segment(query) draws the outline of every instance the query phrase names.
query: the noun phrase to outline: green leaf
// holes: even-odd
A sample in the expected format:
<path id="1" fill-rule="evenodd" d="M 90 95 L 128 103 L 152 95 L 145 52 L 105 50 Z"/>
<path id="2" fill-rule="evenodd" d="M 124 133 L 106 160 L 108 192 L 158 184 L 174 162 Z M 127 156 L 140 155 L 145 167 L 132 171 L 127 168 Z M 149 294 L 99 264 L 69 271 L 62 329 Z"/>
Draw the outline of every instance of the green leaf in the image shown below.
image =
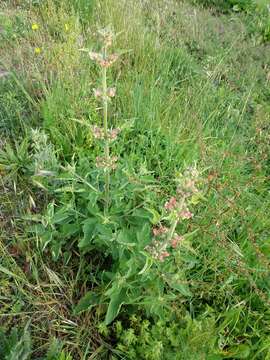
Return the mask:
<path id="1" fill-rule="evenodd" d="M 178 282 L 170 282 L 169 284 L 171 287 L 172 288 L 178 291 L 183 295 L 187 297 L 191 297 L 192 295 L 191 291 L 190 290 L 188 285 L 186 284 L 182 284 Z"/>
<path id="2" fill-rule="evenodd" d="M 62 242 L 58 240 L 59 241 L 55 240 L 57 241 L 53 242 L 51 249 L 53 257 L 53 260 L 56 261 L 59 257 L 63 243 Z"/>
<path id="3" fill-rule="evenodd" d="M 145 223 L 136 233 L 137 241 L 140 249 L 144 249 L 146 245 L 148 245 L 151 239 L 150 235 L 151 235 L 150 225 L 147 223 Z"/>
<path id="4" fill-rule="evenodd" d="M 155 225 L 159 223 L 161 221 L 162 217 L 161 213 L 160 215 L 159 212 L 157 210 L 148 208 L 147 209 L 152 215 L 151 223 Z"/>
<path id="5" fill-rule="evenodd" d="M 250 352 L 250 348 L 248 344 L 240 344 L 240 345 L 233 347 L 227 351 L 226 352 L 226 358 L 237 359 L 245 359 L 249 358 Z"/>
<path id="6" fill-rule="evenodd" d="M 99 194 L 94 193 L 90 193 L 87 198 L 88 202 L 87 207 L 87 209 L 90 215 L 97 216 L 95 215 L 99 214 L 99 209 L 97 205 L 98 195 Z"/>
<path id="7" fill-rule="evenodd" d="M 110 302 L 108 307 L 105 320 L 105 324 L 108 325 L 115 319 L 119 312 L 123 303 L 124 303 L 126 296 L 126 291 L 125 289 L 121 289 L 118 291 L 113 293 L 111 296 Z"/>
<path id="8" fill-rule="evenodd" d="M 83 239 L 80 240 L 78 246 L 79 244 L 79 248 L 83 249 L 91 244 L 93 237 L 96 232 L 97 220 L 94 218 L 90 218 L 86 220 L 85 219 L 83 226 L 83 231 L 84 235 Z"/>
<path id="9" fill-rule="evenodd" d="M 66 238 L 70 237 L 75 234 L 79 232 L 80 230 L 80 228 L 79 224 L 75 223 L 71 224 L 64 224 L 61 228 L 61 235 L 62 235 Z"/>
<path id="10" fill-rule="evenodd" d="M 136 245 L 136 243 L 134 241 L 134 231 L 127 229 L 122 229 L 119 233 L 117 237 L 117 243 L 122 244 L 120 245 L 132 246 L 132 247 Z"/>
<path id="11" fill-rule="evenodd" d="M 88 291 L 80 300 L 78 304 L 75 306 L 74 310 L 74 314 L 76 315 L 86 310 L 88 310 L 97 305 L 101 302 L 100 301 L 101 296 L 92 291 Z"/>
<path id="12" fill-rule="evenodd" d="M 153 260 L 150 256 L 146 258 L 146 261 L 144 266 L 140 271 L 138 274 L 139 275 L 141 275 L 148 271 L 151 267 L 153 263 Z"/>
<path id="13" fill-rule="evenodd" d="M 130 224 L 140 226 L 144 226 L 142 225 L 148 222 L 148 224 L 151 220 L 152 216 L 150 212 L 144 209 L 135 209 L 132 213 L 132 215 L 128 217 Z"/>
<path id="14" fill-rule="evenodd" d="M 65 223 L 69 219 L 71 215 L 68 208 L 66 207 L 62 207 L 56 212 L 54 214 L 52 221 L 53 224 L 61 224 Z"/>

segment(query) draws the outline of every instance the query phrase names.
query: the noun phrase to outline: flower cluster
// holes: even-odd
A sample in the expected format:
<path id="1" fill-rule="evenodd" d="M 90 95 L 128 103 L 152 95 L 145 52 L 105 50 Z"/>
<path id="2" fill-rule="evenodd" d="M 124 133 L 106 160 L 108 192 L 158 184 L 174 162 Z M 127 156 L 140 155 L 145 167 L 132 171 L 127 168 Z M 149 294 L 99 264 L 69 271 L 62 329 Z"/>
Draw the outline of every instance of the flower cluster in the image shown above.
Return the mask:
<path id="1" fill-rule="evenodd" d="M 92 133 L 95 139 L 104 140 L 105 138 L 105 133 L 103 128 L 97 126 L 93 126 L 92 129 Z M 112 141 L 116 140 L 121 130 L 120 128 L 115 128 L 107 131 L 107 133 L 108 141 Z"/>
<path id="2" fill-rule="evenodd" d="M 116 88 L 109 88 L 108 87 L 107 92 L 105 95 L 102 90 L 103 89 L 96 89 L 94 88 L 93 90 L 95 98 L 101 98 L 103 101 L 105 98 L 109 99 L 113 97 L 115 97 L 116 92 Z"/>
<path id="3" fill-rule="evenodd" d="M 186 203 L 184 200 L 184 198 L 177 200 L 176 197 L 171 197 L 169 201 L 165 203 L 165 206 L 164 206 L 167 211 L 174 214 L 179 220 L 182 219 L 182 220 L 189 219 L 193 217 L 193 215 L 188 208 Z"/>
<path id="4" fill-rule="evenodd" d="M 199 190 L 197 186 L 200 180 L 199 177 L 199 173 L 196 167 L 190 167 L 185 170 L 185 172 L 178 177 L 178 184 L 177 191 L 178 195 L 179 195 L 185 198 L 189 198 L 193 195 L 199 192 Z"/>
<path id="5" fill-rule="evenodd" d="M 163 226 L 153 228 L 154 241 L 144 249 L 149 252 L 153 258 L 162 261 L 170 255 L 169 249 L 171 248 L 175 249 L 183 241 L 184 237 L 176 233 L 176 228 L 180 220 L 192 219 L 193 215 L 188 206 L 191 202 L 191 200 L 194 195 L 199 193 L 199 190 L 197 186 L 199 182 L 199 173 L 195 167 L 190 167 L 182 174 L 178 176 L 177 181 L 178 185 L 177 187 L 176 196 L 171 197 L 165 204 L 164 207 L 168 214 L 167 221 L 170 221 L 170 228 Z"/>
<path id="6" fill-rule="evenodd" d="M 116 54 L 112 54 L 105 56 L 104 54 L 93 52 L 90 51 L 89 54 L 90 59 L 94 61 L 99 64 L 102 68 L 107 68 L 111 66 L 117 61 L 118 57 L 118 55 Z"/>
<path id="7" fill-rule="evenodd" d="M 169 257 L 170 255 L 169 249 L 172 248 L 176 248 L 183 239 L 183 237 L 175 233 L 172 238 L 168 237 L 170 230 L 170 229 L 162 225 L 159 227 L 154 227 L 152 230 L 154 238 L 153 242 L 149 245 L 145 247 L 145 250 L 150 253 L 153 258 L 163 262 L 165 258 Z"/>
<path id="8" fill-rule="evenodd" d="M 96 166 L 97 168 L 101 168 L 104 170 L 115 170 L 117 166 L 117 162 L 118 158 L 117 156 L 113 156 L 109 157 L 104 156 L 102 157 L 96 157 Z"/>
<path id="9" fill-rule="evenodd" d="M 108 26 L 107 28 L 101 29 L 98 32 L 100 36 L 102 41 L 106 48 L 112 45 L 112 43 L 114 39 L 114 35 L 110 28 Z"/>
<path id="10" fill-rule="evenodd" d="M 173 214 L 173 216 L 179 220 L 189 219 L 193 217 L 193 213 L 189 210 L 188 205 L 189 200 L 191 197 L 199 192 L 197 185 L 199 181 L 199 173 L 195 167 L 189 167 L 184 173 L 179 176 L 177 180 L 178 182 L 178 186 L 176 192 L 177 193 L 176 197 L 171 197 L 169 201 L 166 202 L 164 207 L 169 213 Z"/>

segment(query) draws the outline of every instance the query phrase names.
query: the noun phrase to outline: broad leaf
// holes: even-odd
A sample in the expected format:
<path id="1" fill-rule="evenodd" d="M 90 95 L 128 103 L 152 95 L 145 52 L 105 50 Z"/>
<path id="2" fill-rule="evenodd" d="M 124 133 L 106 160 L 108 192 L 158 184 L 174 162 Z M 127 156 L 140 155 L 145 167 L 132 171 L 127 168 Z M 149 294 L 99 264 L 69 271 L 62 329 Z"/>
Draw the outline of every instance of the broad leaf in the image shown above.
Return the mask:
<path id="1" fill-rule="evenodd" d="M 90 310 L 93 306 L 98 305 L 100 301 L 100 295 L 99 295 L 92 291 L 88 291 L 80 300 L 79 302 L 74 309 L 74 314 L 76 314 L 76 315 L 86 310 Z"/>
<path id="2" fill-rule="evenodd" d="M 192 295 L 191 291 L 190 290 L 188 285 L 186 284 L 185 284 L 178 282 L 173 282 L 173 281 L 168 284 L 172 287 L 170 288 L 172 288 L 178 291 L 183 295 L 187 297 L 191 297 Z"/>
<path id="3" fill-rule="evenodd" d="M 114 292 L 111 296 L 110 302 L 108 307 L 105 320 L 105 324 L 108 325 L 115 319 L 118 314 L 120 310 L 122 305 L 124 302 L 126 298 L 126 290 L 124 289 L 119 289 L 119 291 L 118 292 Z"/>
<path id="4" fill-rule="evenodd" d="M 97 220 L 94 218 L 90 218 L 84 221 L 83 229 L 84 237 L 79 242 L 79 248 L 83 249 L 91 244 L 93 237 L 96 231 Z"/>
<path id="5" fill-rule="evenodd" d="M 150 225 L 147 223 L 145 223 L 136 233 L 136 234 L 138 245 L 140 249 L 144 249 L 146 245 L 148 245 L 151 239 L 151 234 Z"/>
<path id="6" fill-rule="evenodd" d="M 248 359 L 250 354 L 250 348 L 248 344 L 240 344 L 237 346 L 233 347 L 227 351 L 226 352 L 226 358 L 231 359 Z"/>

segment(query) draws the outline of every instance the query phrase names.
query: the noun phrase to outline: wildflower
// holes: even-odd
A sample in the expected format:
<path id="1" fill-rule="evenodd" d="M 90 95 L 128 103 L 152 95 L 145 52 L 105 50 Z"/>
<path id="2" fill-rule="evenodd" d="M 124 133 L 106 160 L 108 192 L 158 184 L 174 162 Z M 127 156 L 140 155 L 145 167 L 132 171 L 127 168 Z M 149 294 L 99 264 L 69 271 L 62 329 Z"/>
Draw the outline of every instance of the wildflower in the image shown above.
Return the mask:
<path id="1" fill-rule="evenodd" d="M 171 197 L 171 199 L 167 202 L 165 204 L 165 209 L 167 210 L 171 210 L 175 209 L 177 205 L 177 201 L 175 197 Z"/>
<path id="2" fill-rule="evenodd" d="M 108 34 L 104 39 L 104 43 L 106 47 L 108 47 L 112 45 L 113 38 L 112 34 Z"/>
<path id="3" fill-rule="evenodd" d="M 39 25 L 37 23 L 33 23 L 31 27 L 33 29 L 31 30 L 35 30 L 34 31 L 39 29 Z"/>
<path id="4" fill-rule="evenodd" d="M 69 26 L 66 22 L 64 25 L 64 26 L 66 33 L 69 29 Z"/>
<path id="5" fill-rule="evenodd" d="M 199 174 L 198 170 L 194 167 L 189 167 L 184 173 L 184 174 L 180 176 L 179 181 L 179 185 L 177 189 L 177 193 L 182 197 L 186 198 L 190 197 L 194 194 L 199 192 L 198 187 L 197 189 L 196 185 L 198 181 Z"/>
<path id="6" fill-rule="evenodd" d="M 93 88 L 93 90 L 95 98 L 102 98 L 104 99 L 105 97 L 103 93 L 102 89 L 97 89 Z M 116 88 L 108 88 L 107 91 L 107 99 L 110 98 L 114 97 L 116 93 Z"/>
<path id="7" fill-rule="evenodd" d="M 121 131 L 120 128 L 116 128 L 111 130 L 108 132 L 108 137 L 109 141 L 113 141 L 117 139 L 118 135 L 120 132 Z"/>
<path id="8" fill-rule="evenodd" d="M 90 59 L 98 63 L 101 67 L 106 68 L 110 67 L 118 58 L 118 56 L 117 54 L 113 54 L 109 55 L 106 57 L 105 58 L 102 54 L 94 52 L 89 52 L 89 55 Z"/>
<path id="9" fill-rule="evenodd" d="M 185 209 L 179 212 L 179 217 L 184 220 L 187 219 L 189 219 L 193 217 L 193 214 L 187 209 Z"/>
<path id="10" fill-rule="evenodd" d="M 112 43 L 114 36 L 112 30 L 108 28 L 105 28 L 98 31 L 98 32 L 100 36 L 101 36 L 104 43 L 105 47 L 108 47 L 112 45 Z"/>
<path id="11" fill-rule="evenodd" d="M 109 88 L 108 87 L 107 92 L 108 97 L 114 97 L 116 93 L 116 88 Z"/>
<path id="12" fill-rule="evenodd" d="M 165 251 L 161 253 L 158 258 L 161 262 L 163 262 L 165 258 L 170 256 L 170 254 L 166 251 Z"/>
<path id="13" fill-rule="evenodd" d="M 97 59 L 97 61 L 101 67 L 106 68 L 107 68 L 114 64 L 114 62 L 118 59 L 118 55 L 116 54 L 112 54 L 108 56 L 107 57 L 100 60 Z"/>
<path id="14" fill-rule="evenodd" d="M 35 47 L 34 51 L 36 55 L 37 53 L 37 55 L 41 53 L 41 48 L 37 47 Z"/>
<path id="15" fill-rule="evenodd" d="M 89 56 L 91 60 L 95 61 L 99 61 L 103 60 L 103 58 L 102 54 L 94 52 L 89 52 Z"/>
<path id="16" fill-rule="evenodd" d="M 118 157 L 114 156 L 107 158 L 105 157 L 97 157 L 96 160 L 96 166 L 99 168 L 103 168 L 105 170 L 115 170 L 117 166 L 116 161 L 117 163 Z"/>
<path id="17" fill-rule="evenodd" d="M 92 129 L 92 131 L 94 138 L 99 139 L 104 139 L 104 130 L 101 128 L 97 126 L 93 126 Z"/>
<path id="18" fill-rule="evenodd" d="M 95 98 L 98 98 L 102 96 L 103 94 L 102 90 L 100 89 L 96 89 L 94 88 L 93 90 Z"/>
<path id="19" fill-rule="evenodd" d="M 161 227 L 156 227 L 152 229 L 153 235 L 155 236 L 159 236 L 167 233 L 169 229 L 168 228 L 164 226 L 159 226 Z"/>
<path id="20" fill-rule="evenodd" d="M 171 242 L 171 246 L 175 249 L 184 238 L 184 237 L 177 234 L 175 234 L 172 239 Z"/>
<path id="21" fill-rule="evenodd" d="M 115 170 L 117 166 L 116 163 L 118 159 L 118 157 L 116 156 L 114 156 L 110 158 L 111 160 L 111 169 Z"/>

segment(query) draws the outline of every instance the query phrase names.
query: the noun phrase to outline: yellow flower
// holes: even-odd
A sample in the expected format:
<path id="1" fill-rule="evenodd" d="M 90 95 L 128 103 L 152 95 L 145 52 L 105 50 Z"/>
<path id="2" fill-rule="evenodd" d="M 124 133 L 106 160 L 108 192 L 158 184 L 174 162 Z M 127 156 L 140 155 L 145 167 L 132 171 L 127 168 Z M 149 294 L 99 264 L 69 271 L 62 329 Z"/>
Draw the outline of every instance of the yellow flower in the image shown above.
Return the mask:
<path id="1" fill-rule="evenodd" d="M 69 29 L 69 25 L 65 23 L 64 28 L 65 26 L 65 31 L 68 31 Z"/>
<path id="2" fill-rule="evenodd" d="M 33 23 L 32 26 L 32 30 L 38 30 L 39 29 L 39 25 L 37 23 Z"/>
<path id="3" fill-rule="evenodd" d="M 35 54 L 37 54 L 37 55 L 41 53 L 41 48 L 37 47 L 34 49 Z"/>

